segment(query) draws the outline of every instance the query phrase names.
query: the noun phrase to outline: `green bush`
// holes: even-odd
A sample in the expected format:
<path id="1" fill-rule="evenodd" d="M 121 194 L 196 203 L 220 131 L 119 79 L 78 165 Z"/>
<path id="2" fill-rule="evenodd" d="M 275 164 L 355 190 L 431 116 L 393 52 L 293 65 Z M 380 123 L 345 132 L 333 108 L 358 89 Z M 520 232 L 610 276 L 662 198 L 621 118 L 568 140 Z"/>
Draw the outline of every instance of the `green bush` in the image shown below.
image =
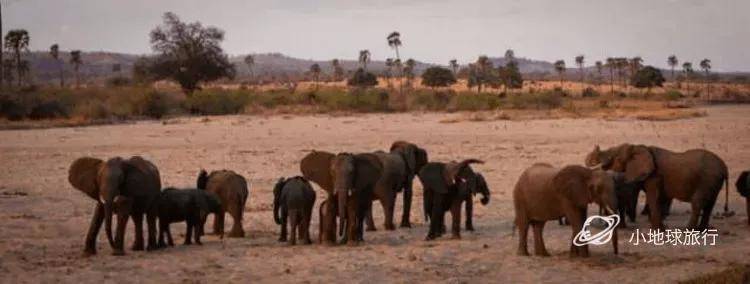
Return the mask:
<path id="1" fill-rule="evenodd" d="M 663 94 L 663 98 L 668 101 L 673 101 L 678 100 L 684 97 L 684 96 L 680 91 L 676 90 L 668 90 Z"/>
<path id="2" fill-rule="evenodd" d="M 501 98 L 495 94 L 485 93 L 480 93 L 478 94 L 463 94 L 456 96 L 454 96 L 450 106 L 447 108 L 450 110 L 471 111 L 486 110 L 490 110 L 497 109 L 501 104 Z"/>
<path id="3" fill-rule="evenodd" d="M 184 105 L 192 114 L 211 115 L 236 114 L 241 112 L 249 101 L 249 97 L 248 93 L 235 91 L 213 90 L 203 90 L 195 92 L 185 100 Z"/>
<path id="4" fill-rule="evenodd" d="M 542 109 L 548 109 L 559 108 L 562 104 L 562 94 L 559 92 L 554 90 L 552 91 L 548 91 L 537 93 L 533 93 L 514 95 L 507 97 L 508 102 L 512 108 L 517 109 L 527 109 L 531 108 Z"/>

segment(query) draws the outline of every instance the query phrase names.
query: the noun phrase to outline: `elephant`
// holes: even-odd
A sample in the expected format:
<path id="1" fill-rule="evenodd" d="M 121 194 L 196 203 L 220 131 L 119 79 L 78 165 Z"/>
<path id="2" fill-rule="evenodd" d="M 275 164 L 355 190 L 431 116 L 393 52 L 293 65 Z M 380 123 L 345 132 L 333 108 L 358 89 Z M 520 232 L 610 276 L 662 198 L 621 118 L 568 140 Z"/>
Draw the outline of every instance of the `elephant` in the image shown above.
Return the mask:
<path id="1" fill-rule="evenodd" d="M 528 256 L 527 239 L 529 225 L 533 226 L 534 234 L 534 254 L 540 256 L 549 256 L 544 244 L 542 234 L 546 221 L 559 219 L 564 216 L 571 223 L 573 240 L 583 227 L 589 203 L 596 203 L 605 208 L 605 214 L 614 214 L 614 208 L 618 208 L 613 178 L 603 171 L 591 169 L 576 165 L 570 165 L 559 169 L 545 163 L 536 163 L 524 171 L 515 185 L 513 193 L 513 201 L 515 213 L 515 225 L 518 229 L 520 237 L 517 254 Z M 588 245 L 575 246 L 571 239 L 570 252 L 570 257 L 589 257 Z M 612 238 L 614 253 L 618 254 L 617 233 L 615 230 Z"/>
<path id="2" fill-rule="evenodd" d="M 368 211 L 374 195 L 374 189 L 383 171 L 383 165 L 377 155 L 369 153 L 354 154 L 348 153 L 334 154 L 322 151 L 312 151 L 301 160 L 300 169 L 305 178 L 321 186 L 328 194 L 325 211 L 328 220 L 321 221 L 321 226 L 325 224 L 332 225 L 329 227 L 320 227 L 324 233 L 322 238 L 324 242 L 330 243 L 335 241 L 336 212 L 334 212 L 334 202 L 340 220 L 339 225 L 339 235 L 344 235 L 340 242 L 353 245 L 363 240 L 363 226 L 364 217 Z"/>
<path id="3" fill-rule="evenodd" d="M 412 202 L 413 188 L 413 181 L 415 177 L 424 165 L 428 164 L 428 154 L 425 150 L 412 143 L 405 141 L 394 141 L 390 148 L 390 153 L 400 155 L 405 162 L 407 167 L 407 175 L 403 184 L 403 212 L 400 227 L 411 227 L 410 218 L 410 214 Z"/>
<path id="4" fill-rule="evenodd" d="M 246 203 L 249 197 L 249 185 L 244 177 L 230 170 L 222 170 L 214 171 L 209 174 L 204 170 L 201 170 L 197 179 L 197 188 L 203 190 L 215 193 L 221 201 L 221 209 L 219 213 L 215 215 L 213 229 L 213 233 L 223 238 L 224 232 L 224 224 L 225 212 L 228 212 L 233 218 L 233 225 L 227 237 L 243 238 L 245 234 L 242 224 L 244 211 Z"/>
<path id="5" fill-rule="evenodd" d="M 712 210 L 724 183 L 727 188 L 724 212 L 728 214 L 728 172 L 727 167 L 723 160 L 715 154 L 707 150 L 701 149 L 694 149 L 683 152 L 674 152 L 655 146 L 622 144 L 603 151 L 612 155 L 608 158 L 600 160 L 603 169 L 624 173 L 626 183 L 642 183 L 647 195 L 647 201 L 650 211 L 649 217 L 652 228 L 657 229 L 663 229 L 662 207 L 660 203 L 667 199 L 675 199 L 685 202 L 690 202 L 692 210 L 688 227 L 701 230 L 708 228 Z"/>
<path id="6" fill-rule="evenodd" d="M 630 183 L 626 183 L 623 176 L 621 172 L 615 179 L 620 207 L 619 211 L 624 210 L 631 222 L 636 222 L 636 212 L 638 198 L 640 191 L 645 191 L 642 182 Z M 587 167 L 595 167 L 609 163 L 616 153 L 616 147 L 606 151 L 602 151 L 597 144 L 593 151 L 586 156 L 585 163 Z M 669 216 L 672 202 L 672 198 L 662 198 L 659 202 L 662 214 L 662 218 Z M 650 209 L 646 203 L 641 211 L 641 215 L 649 215 Z M 625 226 L 625 220 L 623 217 L 621 225 Z"/>
<path id="7" fill-rule="evenodd" d="M 397 153 L 386 153 L 381 151 L 377 151 L 372 154 L 378 157 L 383 167 L 381 175 L 374 188 L 374 199 L 378 199 L 382 206 L 385 217 L 384 226 L 387 230 L 395 230 L 395 226 L 393 221 L 394 215 L 395 205 L 397 194 L 404 186 L 407 181 L 407 175 L 408 168 L 403 158 L 403 156 Z M 376 230 L 372 216 L 372 210 L 368 210 L 366 218 L 367 230 L 372 231 Z"/>
<path id="8" fill-rule="evenodd" d="M 737 190 L 740 195 L 746 198 L 746 208 L 748 216 L 748 225 L 750 225 L 750 170 L 746 171 L 743 171 L 738 178 L 735 184 Z"/>
<path id="9" fill-rule="evenodd" d="M 312 216 L 312 212 L 316 198 L 316 194 L 310 183 L 303 177 L 298 176 L 287 179 L 281 177 L 274 187 L 274 199 L 273 203 L 274 221 L 281 226 L 280 242 L 287 242 L 287 223 L 291 223 L 291 236 L 290 245 L 296 245 L 298 235 L 301 240 L 307 244 L 312 244 L 309 232 L 309 227 Z"/>
<path id="10" fill-rule="evenodd" d="M 461 205 L 471 197 L 475 193 L 484 191 L 489 192 L 482 176 L 473 171 L 470 164 L 482 164 L 483 161 L 472 159 L 468 159 L 460 162 L 453 161 L 448 163 L 432 162 L 427 163 L 418 173 L 418 177 L 424 187 L 423 199 L 425 216 L 430 222 L 430 227 L 426 240 L 432 240 L 442 235 L 444 231 L 444 215 L 447 210 L 451 210 L 452 220 L 452 236 L 455 240 L 460 238 Z M 471 224 L 470 218 L 467 218 L 467 223 Z M 470 213 L 468 206 L 466 214 Z M 488 196 L 486 196 L 487 203 L 489 201 Z"/>
<path id="11" fill-rule="evenodd" d="M 157 203 L 161 188 L 160 173 L 155 165 L 139 156 L 134 156 L 126 160 L 120 157 L 115 157 L 105 161 L 90 157 L 83 157 L 76 160 L 71 164 L 68 174 L 68 180 L 73 187 L 98 202 L 86 237 L 84 255 L 96 255 L 96 238 L 104 220 L 108 242 L 113 249 L 113 255 L 124 255 L 123 243 L 128 218 L 132 217 L 135 224 L 135 239 L 132 249 L 136 251 L 144 249 L 143 228 L 143 216 L 146 216 L 148 236 L 147 250 L 157 249 L 156 234 Z M 115 238 L 112 235 L 112 216 L 115 212 L 118 216 Z"/>
<path id="12" fill-rule="evenodd" d="M 615 189 L 615 194 L 618 206 L 617 211 L 620 218 L 619 228 L 623 229 L 627 227 L 626 216 L 633 222 L 635 222 L 635 213 L 637 198 L 639 190 L 635 184 L 625 183 L 624 180 L 624 174 L 612 171 L 606 171 L 606 174 L 610 176 L 613 180 Z M 563 216 L 559 221 L 559 225 L 570 225 Z M 604 215 L 604 207 L 599 206 L 599 214 Z"/>
<path id="13" fill-rule="evenodd" d="M 158 203 L 159 230 L 158 247 L 173 246 L 174 244 L 169 225 L 172 223 L 185 221 L 187 225 L 187 229 L 185 237 L 184 244 L 188 245 L 192 244 L 191 238 L 194 231 L 194 237 L 195 243 L 201 245 L 200 237 L 203 235 L 203 227 L 206 221 L 208 214 L 219 214 L 221 207 L 221 202 L 219 198 L 215 193 L 203 190 L 195 189 L 178 189 L 170 187 L 163 190 L 160 195 Z M 165 244 L 165 236 L 167 241 Z"/>

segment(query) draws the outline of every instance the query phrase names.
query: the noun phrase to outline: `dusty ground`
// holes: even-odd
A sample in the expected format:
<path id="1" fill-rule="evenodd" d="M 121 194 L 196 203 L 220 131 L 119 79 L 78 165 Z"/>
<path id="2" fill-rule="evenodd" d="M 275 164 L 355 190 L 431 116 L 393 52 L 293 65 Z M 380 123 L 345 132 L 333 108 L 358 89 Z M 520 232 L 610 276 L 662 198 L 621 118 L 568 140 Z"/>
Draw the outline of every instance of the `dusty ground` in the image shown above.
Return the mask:
<path id="1" fill-rule="evenodd" d="M 630 283 L 671 282 L 721 270 L 737 263 L 746 263 L 750 247 L 750 229 L 746 224 L 744 202 L 732 188 L 730 206 L 738 215 L 725 219 L 712 219 L 712 224 L 721 231 L 716 247 L 661 247 L 627 244 L 631 231 L 620 231 L 621 255 L 613 256 L 610 247 L 592 247 L 592 258 L 572 261 L 567 255 L 570 228 L 548 223 L 545 236 L 551 258 L 515 256 L 517 237 L 511 237 L 512 205 L 510 201 L 513 183 L 524 168 L 538 161 L 560 165 L 583 162 L 584 155 L 597 143 L 605 147 L 624 142 L 652 144 L 676 150 L 700 147 L 712 150 L 728 162 L 732 183 L 742 169 L 750 168 L 750 106 L 720 106 L 706 108 L 706 117 L 661 122 L 632 120 L 570 119 L 519 121 L 500 120 L 440 122 L 456 114 L 409 114 L 346 116 L 238 116 L 176 119 L 170 121 L 73 128 L 0 131 L 0 239 L 0 282 L 182 282 L 385 282 L 612 282 Z M 415 205 L 412 214 L 413 229 L 383 230 L 365 234 L 366 244 L 357 247 L 289 246 L 276 242 L 278 229 L 271 217 L 271 184 L 280 176 L 298 175 L 298 161 L 310 149 L 359 152 L 386 148 L 396 139 L 410 140 L 428 149 L 431 160 L 442 161 L 471 157 L 484 159 L 488 163 L 474 167 L 485 174 L 493 194 L 488 207 L 475 206 L 476 233 L 464 233 L 462 240 L 423 241 L 426 230 L 421 211 L 421 185 L 416 181 Z M 202 246 L 178 246 L 152 253 L 128 251 L 125 257 L 115 257 L 100 233 L 98 256 L 87 258 L 81 256 L 84 236 L 94 205 L 89 198 L 71 188 L 66 179 L 68 164 L 81 155 L 100 157 L 144 155 L 160 168 L 164 186 L 193 186 L 198 169 L 232 169 L 246 176 L 253 186 L 244 224 L 250 235 L 245 238 L 220 240 L 209 235 Z M 677 202 L 666 224 L 680 227 L 687 223 L 687 203 Z M 172 226 L 180 242 L 184 226 Z M 648 228 L 645 218 L 639 216 L 637 227 Z M 382 223 L 381 207 L 376 206 L 376 222 Z M 132 238 L 132 226 L 126 235 Z"/>

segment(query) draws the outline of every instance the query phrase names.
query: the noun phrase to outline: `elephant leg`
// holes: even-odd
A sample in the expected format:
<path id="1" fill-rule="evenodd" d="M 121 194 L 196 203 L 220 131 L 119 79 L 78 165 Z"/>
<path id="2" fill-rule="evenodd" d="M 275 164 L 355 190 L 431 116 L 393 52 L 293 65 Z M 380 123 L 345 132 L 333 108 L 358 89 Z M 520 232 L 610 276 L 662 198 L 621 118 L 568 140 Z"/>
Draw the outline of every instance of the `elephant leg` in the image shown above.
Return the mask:
<path id="1" fill-rule="evenodd" d="M 304 238 L 301 240 L 306 244 L 312 244 L 312 242 L 310 236 L 310 231 L 309 233 L 311 218 L 311 213 L 312 209 L 311 209 L 306 212 L 306 213 L 302 220 L 302 230 Z"/>
<path id="2" fill-rule="evenodd" d="M 289 215 L 289 219 L 291 232 L 290 233 L 290 244 L 292 245 L 296 245 L 298 235 L 299 219 L 299 215 L 297 210 L 292 210 Z"/>
<path id="3" fill-rule="evenodd" d="M 195 217 L 193 229 L 194 235 L 194 240 L 196 244 L 201 245 L 202 245 L 202 243 L 200 239 L 201 237 L 201 230 L 198 224 L 200 224 L 200 216 L 193 216 Z"/>
<path id="4" fill-rule="evenodd" d="M 407 182 L 406 182 L 404 186 L 403 199 L 403 209 L 402 218 L 400 226 L 401 227 L 411 228 L 410 217 L 410 210 L 412 202 L 412 178 L 409 178 Z"/>
<path id="5" fill-rule="evenodd" d="M 457 201 L 452 202 L 450 210 L 451 210 L 452 222 L 452 239 L 460 239 L 461 211 L 461 203 L 459 200 L 455 200 Z"/>
<path id="6" fill-rule="evenodd" d="M 653 229 L 663 229 L 664 227 L 660 210 L 658 203 L 660 193 L 660 189 L 658 186 L 658 181 L 654 180 L 647 180 L 646 184 L 647 196 L 647 203 L 650 211 L 649 218 L 652 228 Z"/>
<path id="7" fill-rule="evenodd" d="M 433 199 L 433 203 L 431 207 L 430 228 L 426 240 L 432 240 L 436 238 L 440 235 L 440 231 L 442 227 L 441 221 L 443 220 L 442 212 L 443 214 L 442 205 L 442 198 L 443 194 L 434 194 Z"/>
<path id="8" fill-rule="evenodd" d="M 356 215 L 357 211 L 356 205 L 350 199 L 347 203 L 347 215 L 340 219 L 345 220 L 346 230 L 345 234 L 341 242 L 351 245 L 355 245 L 358 237 L 358 219 Z"/>
<path id="9" fill-rule="evenodd" d="M 366 229 L 368 231 L 376 231 L 377 229 L 374 223 L 373 214 L 372 215 L 372 210 L 368 210 L 365 217 Z"/>
<path id="10" fill-rule="evenodd" d="M 170 246 L 174 246 L 174 242 L 173 238 L 171 234 L 171 230 L 170 225 L 171 224 L 167 223 L 165 229 L 166 227 L 166 232 L 168 244 Z"/>
<path id="11" fill-rule="evenodd" d="M 213 233 L 216 235 L 223 236 L 224 232 L 224 226 L 225 210 L 221 210 L 217 213 L 216 213 L 214 218 Z"/>
<path id="12" fill-rule="evenodd" d="M 135 228 L 135 236 L 133 244 L 131 249 L 134 251 L 140 251 L 144 250 L 143 227 L 143 215 L 138 213 L 132 214 L 132 216 Z"/>
<path id="13" fill-rule="evenodd" d="M 466 209 L 466 226 L 467 230 L 474 231 L 473 220 L 473 209 L 474 205 L 473 200 L 473 196 L 470 195 L 467 201 L 466 200 L 467 203 L 465 207 Z"/>
<path id="14" fill-rule="evenodd" d="M 165 247 L 166 245 L 165 239 L 166 235 L 166 224 L 165 220 L 159 219 L 158 246 L 159 247 Z"/>
<path id="15" fill-rule="evenodd" d="M 529 256 L 527 244 L 528 239 L 527 238 L 529 226 L 529 221 L 524 219 L 516 219 L 519 220 L 516 225 L 517 225 L 519 233 L 519 243 L 517 253 L 517 255 L 525 256 Z"/>
<path id="16" fill-rule="evenodd" d="M 585 214 L 585 211 L 583 211 L 578 208 L 570 207 L 564 209 L 566 213 L 566 217 L 571 225 L 572 233 L 570 245 L 570 254 L 569 252 L 570 257 L 574 257 L 581 256 L 581 251 L 582 253 L 581 247 L 576 246 L 573 242 L 578 232 L 580 232 L 582 228 L 584 218 L 586 217 L 581 214 Z"/>
<path id="17" fill-rule="evenodd" d="M 386 230 L 395 230 L 396 228 L 394 222 L 394 216 L 396 196 L 395 192 L 383 200 L 381 200 L 381 203 L 385 217 L 384 226 Z M 372 212 L 372 210 L 369 211 Z"/>
<path id="18" fill-rule="evenodd" d="M 716 197 L 711 198 L 710 196 L 707 200 L 703 200 L 702 207 L 702 214 L 698 228 L 700 230 L 708 229 L 712 211 L 716 201 Z"/>
<path id="19" fill-rule="evenodd" d="M 101 227 L 104 220 L 104 208 L 101 203 L 97 203 L 90 224 L 88 232 L 86 237 L 85 244 L 84 255 L 96 255 L 96 241 L 98 233 Z"/>
<path id="20" fill-rule="evenodd" d="M 157 222 L 157 215 L 156 208 L 151 210 L 146 214 L 146 218 L 148 233 L 148 240 L 146 250 L 152 250 L 158 248 L 156 240 L 156 236 L 157 232 L 156 228 Z M 202 231 L 202 225 L 201 228 Z M 155 207 L 157 206 L 152 206 Z"/>
<path id="21" fill-rule="evenodd" d="M 543 229 L 546 222 L 542 221 L 536 221 L 532 223 L 533 228 L 534 240 L 534 252 L 536 256 L 550 256 L 546 249 L 543 239 Z"/>
<path id="22" fill-rule="evenodd" d="M 243 209 L 239 207 L 234 210 L 234 212 L 230 212 L 233 218 L 234 223 L 233 224 L 232 228 L 228 237 L 236 237 L 241 238 L 245 236 L 245 233 L 242 227 L 243 213 Z"/>
<path id="23" fill-rule="evenodd" d="M 191 218 L 187 218 L 186 223 L 186 235 L 184 241 L 184 245 L 191 245 L 192 243 L 192 237 L 193 227 L 194 225 L 190 219 Z"/>
<path id="24" fill-rule="evenodd" d="M 434 198 L 432 191 L 428 188 L 423 189 L 423 212 L 425 219 L 425 221 L 431 221 L 430 218 L 432 214 Z"/>
<path id="25" fill-rule="evenodd" d="M 280 219 L 281 217 L 281 232 L 280 236 L 278 240 L 280 242 L 286 242 L 288 233 L 287 228 L 289 222 L 288 217 L 288 211 L 284 209 L 282 209 Z"/>
<path id="26" fill-rule="evenodd" d="M 113 255 L 124 255 L 124 242 L 125 232 L 127 224 L 132 208 L 132 199 L 128 198 L 121 198 L 117 203 L 117 225 L 114 242 Z"/>
<path id="27" fill-rule="evenodd" d="M 363 225 L 366 212 L 373 211 L 371 207 L 372 203 L 369 197 L 363 195 L 363 193 L 359 193 L 351 203 L 355 204 L 355 210 L 356 214 L 354 215 L 357 225 L 356 227 L 357 231 L 357 237 L 356 242 L 363 242 L 364 227 Z M 371 189 L 368 191 L 371 192 Z"/>

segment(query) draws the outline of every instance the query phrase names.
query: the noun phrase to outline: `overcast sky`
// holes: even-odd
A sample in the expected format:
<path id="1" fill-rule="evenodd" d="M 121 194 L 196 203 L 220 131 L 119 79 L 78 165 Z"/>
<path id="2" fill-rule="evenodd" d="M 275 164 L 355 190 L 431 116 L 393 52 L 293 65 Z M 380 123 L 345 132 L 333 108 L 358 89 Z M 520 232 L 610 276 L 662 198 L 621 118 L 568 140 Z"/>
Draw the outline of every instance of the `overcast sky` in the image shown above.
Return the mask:
<path id="1" fill-rule="evenodd" d="M 62 50 L 74 49 L 136 53 L 149 53 L 148 32 L 160 23 L 163 12 L 173 11 L 186 21 L 198 21 L 226 30 L 225 50 L 232 55 L 262 52 L 278 52 L 305 59 L 356 58 L 360 49 L 370 49 L 375 60 L 394 56 L 384 37 L 393 30 L 401 32 L 403 45 L 400 55 L 423 61 L 445 64 L 454 57 L 463 63 L 474 60 L 478 55 L 503 56 L 505 49 L 513 48 L 517 56 L 546 60 L 564 59 L 571 67 L 576 54 L 586 55 L 587 65 L 609 56 L 642 56 L 648 65 L 666 66 L 666 57 L 674 52 L 681 61 L 688 60 L 695 64 L 703 58 L 711 58 L 715 70 L 732 71 L 750 71 L 750 0 L 425 0 L 400 1 L 396 0 L 247 1 L 235 0 L 199 1 L 195 0 L 1 0 L 3 4 L 4 30 L 23 28 L 30 32 L 32 50 L 47 50 L 52 43 L 60 43 Z"/>

